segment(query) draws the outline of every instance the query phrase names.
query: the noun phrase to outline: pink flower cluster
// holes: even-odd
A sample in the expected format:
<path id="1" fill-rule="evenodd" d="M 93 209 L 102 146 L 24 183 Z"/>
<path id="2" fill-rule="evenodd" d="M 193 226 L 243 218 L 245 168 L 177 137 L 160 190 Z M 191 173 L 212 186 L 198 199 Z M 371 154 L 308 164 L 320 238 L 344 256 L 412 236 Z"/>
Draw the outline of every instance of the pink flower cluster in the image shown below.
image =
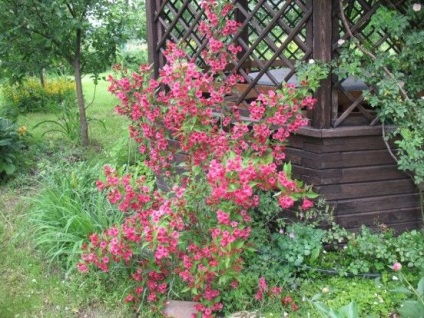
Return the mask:
<path id="1" fill-rule="evenodd" d="M 315 101 L 310 95 L 300 96 L 293 86 L 287 85 L 280 90 L 261 95 L 248 108 L 251 120 L 242 122 L 238 105 L 225 102 L 225 96 L 231 94 L 234 86 L 242 80 L 238 74 L 227 71 L 227 66 L 233 62 L 241 48 L 230 41 L 239 26 L 237 22 L 227 18 L 233 9 L 232 4 L 219 5 L 213 0 L 205 0 L 201 2 L 207 18 L 199 24 L 199 31 L 203 33 L 208 42 L 201 56 L 207 67 L 202 70 L 174 43 L 169 42 L 165 54 L 167 60 L 157 79 L 149 79 L 151 71 L 148 66 L 141 66 L 139 72 L 120 79 L 110 78 L 110 91 L 120 99 L 121 104 L 115 108 L 117 112 L 131 119 L 130 135 L 139 145 L 140 152 L 147 155 L 146 164 L 158 175 L 164 176 L 173 189 L 167 193 L 152 190 L 144 185 L 145 178 L 134 178 L 130 175 L 121 176 L 112 168 L 105 166 L 105 180 L 97 182 L 98 189 L 107 191 L 109 200 L 126 214 L 125 221 L 121 224 L 91 236 L 78 267 L 81 272 L 87 272 L 91 265 L 107 273 L 112 263 L 123 263 L 130 271 L 134 289 L 126 298 L 127 302 L 152 302 L 155 310 L 160 310 L 165 301 L 169 281 L 178 276 L 193 294 L 193 300 L 200 302 L 197 309 L 201 317 L 212 317 L 222 310 L 221 288 L 239 288 L 238 276 L 243 267 L 242 255 L 248 245 L 252 227 L 252 218 L 249 213 L 258 205 L 257 189 L 276 191 L 276 199 L 283 208 L 289 208 L 308 191 L 291 178 L 290 173 L 280 170 L 279 165 L 284 158 L 284 146 L 290 134 L 308 123 L 301 115 L 302 109 L 311 108 Z M 277 287 L 268 288 L 264 279 L 260 281 L 257 297 L 258 301 L 266 295 L 280 295 L 282 290 Z M 309 209 L 313 203 L 305 198 L 301 209 Z M 182 177 L 177 174 L 177 169 L 186 171 Z"/>

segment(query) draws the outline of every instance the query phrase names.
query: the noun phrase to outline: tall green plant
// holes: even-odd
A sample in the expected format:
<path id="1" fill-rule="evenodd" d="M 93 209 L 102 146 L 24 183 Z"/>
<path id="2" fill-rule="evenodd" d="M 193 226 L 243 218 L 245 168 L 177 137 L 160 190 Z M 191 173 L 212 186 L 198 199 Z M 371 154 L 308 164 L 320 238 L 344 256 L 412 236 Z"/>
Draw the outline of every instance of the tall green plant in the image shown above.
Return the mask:
<path id="1" fill-rule="evenodd" d="M 10 175 L 15 172 L 16 168 L 17 155 L 22 149 L 24 145 L 20 137 L 18 130 L 18 126 L 10 120 L 5 118 L 0 118 L 0 179 L 4 175 Z"/>
<path id="2" fill-rule="evenodd" d="M 68 99 L 63 101 L 60 105 L 60 109 L 61 111 L 56 119 L 52 119 L 44 120 L 36 124 L 33 128 L 35 129 L 41 126 L 49 125 L 47 126 L 51 127 L 42 134 L 43 136 L 49 133 L 58 133 L 60 134 L 72 142 L 77 143 L 80 141 L 80 117 L 79 113 L 75 107 L 72 99 Z M 99 122 L 104 126 L 102 127 L 106 129 L 103 121 L 97 120 Z M 88 122 L 96 119 L 87 117 Z"/>
<path id="3" fill-rule="evenodd" d="M 83 241 L 92 233 L 107 228 L 123 219 L 122 213 L 110 204 L 105 195 L 98 192 L 95 186 L 95 182 L 101 168 L 99 164 L 91 165 L 84 162 L 71 165 L 62 162 L 58 166 L 48 167 L 50 172 L 45 171 L 39 187 L 43 189 L 31 202 L 30 219 L 35 228 L 34 236 L 36 245 L 42 249 L 50 263 L 59 262 L 68 269 L 72 268 L 78 257 Z"/>

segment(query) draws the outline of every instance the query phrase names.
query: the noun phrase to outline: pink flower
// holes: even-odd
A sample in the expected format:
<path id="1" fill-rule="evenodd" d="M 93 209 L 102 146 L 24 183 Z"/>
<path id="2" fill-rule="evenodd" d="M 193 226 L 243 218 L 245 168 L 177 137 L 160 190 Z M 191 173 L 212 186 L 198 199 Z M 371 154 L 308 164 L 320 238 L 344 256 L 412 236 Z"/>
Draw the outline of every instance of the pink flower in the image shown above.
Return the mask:
<path id="1" fill-rule="evenodd" d="M 311 201 L 307 199 L 304 199 L 302 204 L 301 207 L 302 210 L 307 210 L 311 208 L 312 206 L 313 208 L 314 203 Z"/>
<path id="2" fill-rule="evenodd" d="M 402 268 L 402 265 L 398 262 L 395 262 L 392 267 L 393 270 L 397 272 L 398 270 L 399 272 Z"/>
<path id="3" fill-rule="evenodd" d="M 271 292 L 273 295 L 277 295 L 281 294 L 282 290 L 282 288 L 280 287 L 275 286 L 271 288 Z"/>
<path id="4" fill-rule="evenodd" d="M 263 291 L 267 290 L 267 285 L 266 281 L 264 277 L 261 277 L 259 281 L 259 289 Z"/>
<path id="5" fill-rule="evenodd" d="M 283 196 L 283 197 L 278 198 L 279 203 L 281 207 L 287 209 L 293 206 L 294 202 L 294 201 L 291 197 L 287 196 Z"/>
<path id="6" fill-rule="evenodd" d="M 287 305 L 292 303 L 292 298 L 289 296 L 287 296 L 282 299 L 282 304 L 286 306 Z"/>
<path id="7" fill-rule="evenodd" d="M 134 296 L 132 294 L 128 294 L 130 295 L 127 295 L 124 301 L 125 302 L 132 302 L 134 300 Z"/>
<path id="8" fill-rule="evenodd" d="M 255 295 L 255 299 L 259 301 L 262 300 L 263 296 L 263 293 L 259 290 L 258 289 Z"/>
<path id="9" fill-rule="evenodd" d="M 88 269 L 86 265 L 82 263 L 78 263 L 78 269 L 81 273 L 85 273 L 89 270 Z"/>

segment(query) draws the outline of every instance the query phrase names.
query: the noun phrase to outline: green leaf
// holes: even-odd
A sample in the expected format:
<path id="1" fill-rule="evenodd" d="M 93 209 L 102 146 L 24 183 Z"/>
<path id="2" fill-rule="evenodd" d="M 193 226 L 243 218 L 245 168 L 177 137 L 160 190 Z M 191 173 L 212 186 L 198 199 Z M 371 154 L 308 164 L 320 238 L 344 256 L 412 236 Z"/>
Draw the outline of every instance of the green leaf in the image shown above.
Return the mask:
<path id="1" fill-rule="evenodd" d="M 243 247 L 244 243 L 244 241 L 239 241 L 235 244 L 235 248 L 239 249 Z"/>
<path id="2" fill-rule="evenodd" d="M 314 199 L 320 196 L 318 195 L 320 194 L 313 192 L 309 192 L 311 193 L 307 193 L 306 196 L 306 197 L 310 199 Z"/>
<path id="3" fill-rule="evenodd" d="M 290 176 L 292 172 L 292 167 L 291 163 L 285 163 L 283 167 L 283 169 L 284 173 L 288 176 Z"/>
<path id="4" fill-rule="evenodd" d="M 320 293 L 316 294 L 312 297 L 312 299 L 310 300 L 315 301 L 320 300 L 322 298 L 322 294 Z"/>
<path id="5" fill-rule="evenodd" d="M 273 156 L 272 152 L 268 152 L 265 157 L 264 155 L 260 160 L 262 164 L 266 164 L 267 165 L 271 164 L 274 160 L 274 156 Z"/>
<path id="6" fill-rule="evenodd" d="M 185 293 L 189 291 L 190 291 L 190 287 L 186 287 L 182 289 L 181 292 L 181 293 Z"/>
<path id="7" fill-rule="evenodd" d="M 5 166 L 4 164 L 4 169 L 5 173 L 9 175 L 13 174 L 16 170 L 16 166 L 12 164 L 6 164 Z"/>
<path id="8" fill-rule="evenodd" d="M 418 295 L 422 297 L 424 294 L 424 277 L 422 278 L 421 278 L 418 284 L 417 289 L 417 293 L 420 294 Z"/>
<path id="9" fill-rule="evenodd" d="M 408 294 L 413 294 L 412 291 L 405 287 L 398 287 L 396 288 L 391 290 L 391 292 L 394 292 Z"/>
<path id="10" fill-rule="evenodd" d="M 1 140 L 0 141 L 0 146 L 5 146 L 10 144 L 12 140 L 13 139 L 3 139 Z"/>
<path id="11" fill-rule="evenodd" d="M 249 186 L 253 188 L 260 183 L 258 182 L 251 181 L 250 183 L 249 181 Z"/>
<path id="12" fill-rule="evenodd" d="M 328 312 L 329 314 L 330 308 L 324 304 L 320 302 L 314 302 L 313 304 L 317 309 L 323 313 L 327 314 Z"/>
<path id="13" fill-rule="evenodd" d="M 347 305 L 342 307 L 340 310 L 341 313 L 346 314 L 344 315 L 348 318 L 358 318 L 359 316 L 358 311 L 358 307 L 356 303 L 354 302 L 352 302 Z"/>
<path id="14" fill-rule="evenodd" d="M 319 256 L 320 252 L 321 249 L 318 247 L 314 249 L 313 248 L 310 259 L 312 261 L 316 260 Z"/>
<path id="15" fill-rule="evenodd" d="M 398 310 L 399 314 L 400 313 L 401 317 L 410 318 L 424 318 L 424 305 L 420 302 L 412 300 L 406 300 Z"/>
<path id="16" fill-rule="evenodd" d="M 194 176 L 201 174 L 202 170 L 200 166 L 193 166 L 192 169 L 193 175 L 196 175 Z"/>
<path id="17" fill-rule="evenodd" d="M 226 257 L 225 262 L 225 268 L 229 268 L 230 264 L 230 258 L 228 257 Z"/>

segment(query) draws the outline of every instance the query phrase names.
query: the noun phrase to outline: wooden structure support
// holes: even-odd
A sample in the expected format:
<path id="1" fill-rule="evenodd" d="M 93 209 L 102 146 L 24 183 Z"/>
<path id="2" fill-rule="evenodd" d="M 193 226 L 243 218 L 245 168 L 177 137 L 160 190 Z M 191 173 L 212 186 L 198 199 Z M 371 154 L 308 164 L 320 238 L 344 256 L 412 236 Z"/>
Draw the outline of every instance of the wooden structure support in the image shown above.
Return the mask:
<path id="1" fill-rule="evenodd" d="M 394 228 L 398 231 L 420 227 L 420 219 L 419 196 L 411 178 L 397 169 L 397 165 L 389 154 L 382 138 L 380 127 L 348 127 L 333 129 L 318 129 L 305 127 L 298 134 L 291 137 L 290 144 L 287 148 L 287 158 L 292 162 L 294 175 L 307 183 L 314 185 L 316 190 L 335 208 L 337 222 L 346 228 L 357 229 L 363 224 L 374 227 L 380 224 L 384 224 Z"/>
<path id="2" fill-rule="evenodd" d="M 361 224 L 373 225 L 377 222 L 385 223 L 400 230 L 416 226 L 420 223 L 419 203 L 416 191 L 408 177 L 399 171 L 385 148 L 375 110 L 368 106 L 362 95 L 362 91 L 368 88 L 365 81 L 355 78 L 338 78 L 334 71 L 325 79 L 316 95 L 318 102 L 314 110 L 308 114 L 311 124 L 291 139 L 287 157 L 294 163 L 296 176 L 311 184 L 330 202 L 336 207 L 336 213 L 340 223 L 347 227 L 356 228 Z M 296 61 L 306 62 L 311 59 L 329 62 L 339 57 L 340 43 L 348 38 L 341 19 L 341 8 L 344 13 L 353 33 L 361 40 L 363 45 L 397 55 L 400 50 L 399 43 L 381 30 L 376 30 L 370 21 L 380 7 L 387 5 L 402 12 L 406 1 L 353 0 L 344 1 L 345 8 L 340 7 L 340 0 L 233 0 L 235 7 L 233 18 L 241 23 L 241 30 L 232 40 L 242 47 L 237 63 L 231 67 L 244 77 L 245 83 L 239 85 L 234 95 L 237 104 L 248 104 L 262 92 L 279 87 L 284 82 L 296 83 Z M 206 48 L 207 40 L 198 31 L 199 22 L 204 16 L 199 0 L 152 0 L 147 2 L 149 58 L 157 74 L 165 61 L 163 55 L 167 41 L 181 42 L 189 56 L 202 66 L 201 52 Z"/>

